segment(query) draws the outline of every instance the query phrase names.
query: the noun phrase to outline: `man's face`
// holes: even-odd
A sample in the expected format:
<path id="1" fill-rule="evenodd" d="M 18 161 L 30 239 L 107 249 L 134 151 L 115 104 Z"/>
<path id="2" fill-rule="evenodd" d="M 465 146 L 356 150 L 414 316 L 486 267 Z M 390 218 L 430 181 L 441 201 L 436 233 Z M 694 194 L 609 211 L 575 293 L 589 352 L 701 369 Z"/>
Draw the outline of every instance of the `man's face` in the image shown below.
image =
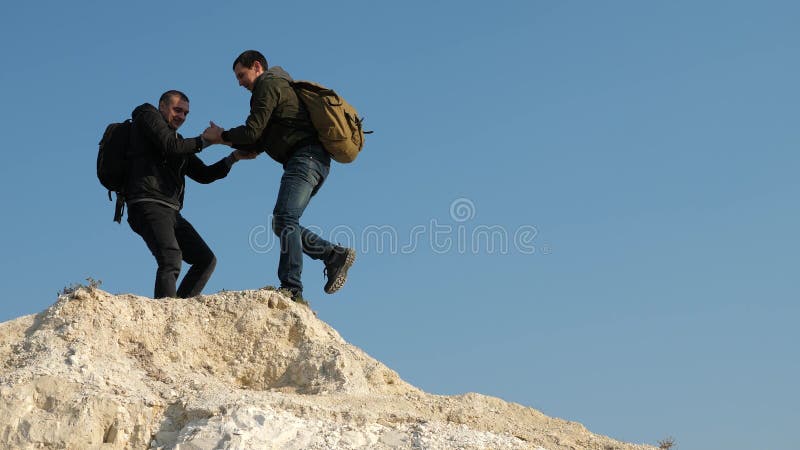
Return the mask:
<path id="1" fill-rule="evenodd" d="M 179 95 L 173 95 L 166 102 L 159 104 L 159 110 L 166 121 L 172 129 L 177 130 L 184 122 L 189 112 L 189 102 L 182 100 Z"/>
<path id="2" fill-rule="evenodd" d="M 255 81 L 263 72 L 263 68 L 260 63 L 261 62 L 256 61 L 251 68 L 244 67 L 241 63 L 237 63 L 234 68 L 234 72 L 240 86 L 244 87 L 248 90 L 252 92 Z"/>

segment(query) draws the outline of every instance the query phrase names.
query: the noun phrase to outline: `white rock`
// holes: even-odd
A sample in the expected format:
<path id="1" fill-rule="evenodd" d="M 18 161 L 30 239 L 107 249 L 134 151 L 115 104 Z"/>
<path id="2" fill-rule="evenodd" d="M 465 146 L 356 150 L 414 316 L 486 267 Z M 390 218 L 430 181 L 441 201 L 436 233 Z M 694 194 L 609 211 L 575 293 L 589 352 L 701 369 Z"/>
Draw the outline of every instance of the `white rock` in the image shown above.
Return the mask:
<path id="1" fill-rule="evenodd" d="M 153 300 L 129 295 L 113 296 L 102 291 L 81 289 L 71 296 L 63 296 L 39 317 L 28 316 L 0 324 L 0 361 L 9 361 L 0 367 L 0 448 L 29 449 L 37 448 L 170 449 L 385 449 L 408 448 L 445 449 L 515 449 L 560 450 L 579 448 L 633 450 L 656 448 L 622 443 L 591 433 L 579 424 L 550 418 L 535 410 L 476 393 L 452 397 L 428 395 L 403 381 L 395 372 L 343 340 L 335 330 L 316 318 L 312 311 L 269 291 L 228 292 L 192 299 Z"/>

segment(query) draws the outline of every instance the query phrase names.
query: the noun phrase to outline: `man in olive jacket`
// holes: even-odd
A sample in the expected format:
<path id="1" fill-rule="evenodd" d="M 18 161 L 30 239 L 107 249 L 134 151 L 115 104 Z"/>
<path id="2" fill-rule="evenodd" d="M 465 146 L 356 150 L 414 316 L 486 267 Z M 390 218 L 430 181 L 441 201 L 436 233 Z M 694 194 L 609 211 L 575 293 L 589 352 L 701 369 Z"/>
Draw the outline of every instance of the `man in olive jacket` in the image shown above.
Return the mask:
<path id="1" fill-rule="evenodd" d="M 194 228 L 180 213 L 183 205 L 186 176 L 200 183 L 206 184 L 227 176 L 234 162 L 243 159 L 253 159 L 257 154 L 237 150 L 211 166 L 207 166 L 195 155 L 210 143 L 201 136 L 185 140 L 177 131 L 189 114 L 189 100 L 183 92 L 172 90 L 161 95 L 158 108 L 146 103 L 136 108 L 132 113 L 131 139 L 127 157 L 129 162 L 125 192 L 128 209 L 128 223 L 133 230 L 143 238 L 158 263 L 155 283 L 154 298 L 173 297 L 187 298 L 199 295 L 212 274 L 216 264 L 216 257 Z M 182 260 L 192 265 L 176 290 L 177 279 L 180 273 Z"/>
<path id="2" fill-rule="evenodd" d="M 292 77 L 280 67 L 268 68 L 265 57 L 259 51 L 247 50 L 237 57 L 233 64 L 233 71 L 240 85 L 252 92 L 249 115 L 244 125 L 223 132 L 214 124 L 206 131 L 211 142 L 228 144 L 235 148 L 265 152 L 284 167 L 277 199 L 273 212 L 273 230 L 280 239 L 281 247 L 278 275 L 282 288 L 290 291 L 294 300 L 302 300 L 303 286 L 301 280 L 304 253 L 313 259 L 323 261 L 327 278 L 324 291 L 332 295 L 344 285 L 349 267 L 353 264 L 356 254 L 354 249 L 334 245 L 299 224 L 299 220 L 310 200 L 318 191 L 329 174 L 331 158 L 319 141 L 306 109 L 291 86 Z"/>

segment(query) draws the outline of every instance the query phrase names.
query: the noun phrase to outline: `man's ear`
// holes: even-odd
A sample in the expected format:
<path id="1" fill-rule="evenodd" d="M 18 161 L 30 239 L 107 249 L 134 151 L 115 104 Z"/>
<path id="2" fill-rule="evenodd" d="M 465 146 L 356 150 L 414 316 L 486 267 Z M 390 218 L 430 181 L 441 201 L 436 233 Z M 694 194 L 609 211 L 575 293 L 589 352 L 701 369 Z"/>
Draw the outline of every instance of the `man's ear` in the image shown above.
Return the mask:
<path id="1" fill-rule="evenodd" d="M 253 65 L 253 69 L 257 72 L 262 72 L 262 74 L 265 70 L 263 66 L 261 65 L 260 61 L 254 61 Z"/>

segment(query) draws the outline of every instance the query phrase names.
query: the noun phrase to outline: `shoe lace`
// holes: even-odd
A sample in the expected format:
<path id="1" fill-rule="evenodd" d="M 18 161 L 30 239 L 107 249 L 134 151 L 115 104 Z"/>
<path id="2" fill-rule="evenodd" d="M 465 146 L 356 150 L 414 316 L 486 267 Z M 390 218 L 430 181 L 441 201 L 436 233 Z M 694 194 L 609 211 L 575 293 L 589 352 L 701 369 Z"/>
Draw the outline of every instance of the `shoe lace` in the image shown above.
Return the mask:
<path id="1" fill-rule="evenodd" d="M 324 278 L 327 278 L 328 276 L 328 269 L 329 265 L 326 261 L 325 263 L 325 266 L 323 270 L 323 274 Z M 337 247 L 341 247 L 341 244 L 339 243 L 338 242 Z"/>

